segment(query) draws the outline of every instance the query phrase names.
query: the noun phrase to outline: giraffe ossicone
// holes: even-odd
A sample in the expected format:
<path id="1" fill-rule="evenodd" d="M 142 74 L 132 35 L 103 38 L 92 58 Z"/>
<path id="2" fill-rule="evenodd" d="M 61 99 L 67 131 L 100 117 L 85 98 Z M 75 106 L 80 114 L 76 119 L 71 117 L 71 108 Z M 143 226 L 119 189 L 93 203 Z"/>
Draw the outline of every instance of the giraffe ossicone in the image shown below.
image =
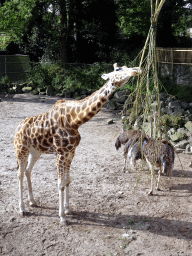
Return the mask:
<path id="1" fill-rule="evenodd" d="M 141 68 L 128 68 L 125 66 L 118 68 L 116 63 L 114 65 L 114 71 L 108 74 L 104 74 L 102 77 L 108 81 L 98 90 L 84 99 L 75 101 L 73 100 L 60 100 L 50 109 L 45 113 L 24 119 L 17 128 L 14 139 L 14 143 L 17 159 L 19 166 L 18 172 L 19 186 L 19 209 L 21 214 L 25 215 L 25 209 L 23 199 L 23 179 L 25 174 L 27 178 L 28 188 L 28 196 L 30 206 L 37 206 L 33 196 L 31 178 L 31 172 L 35 163 L 43 153 L 50 154 L 56 153 L 57 157 L 58 186 L 59 194 L 59 214 L 61 223 L 66 223 L 66 214 L 70 213 L 69 204 L 69 198 L 70 168 L 71 163 L 75 154 L 75 149 L 79 144 L 81 138 L 78 129 L 81 125 L 90 120 L 99 112 L 112 94 L 115 89 L 125 84 L 129 79 L 131 77 L 141 73 Z"/>
<path id="2" fill-rule="evenodd" d="M 141 69 L 137 67 L 133 68 L 129 68 L 125 66 L 121 67 L 118 67 L 116 62 L 113 66 L 114 66 L 114 71 L 107 74 L 103 74 L 101 77 L 105 80 L 109 79 L 112 83 L 119 82 L 124 80 L 124 83 L 126 83 L 129 79 L 131 77 L 142 73 Z"/>

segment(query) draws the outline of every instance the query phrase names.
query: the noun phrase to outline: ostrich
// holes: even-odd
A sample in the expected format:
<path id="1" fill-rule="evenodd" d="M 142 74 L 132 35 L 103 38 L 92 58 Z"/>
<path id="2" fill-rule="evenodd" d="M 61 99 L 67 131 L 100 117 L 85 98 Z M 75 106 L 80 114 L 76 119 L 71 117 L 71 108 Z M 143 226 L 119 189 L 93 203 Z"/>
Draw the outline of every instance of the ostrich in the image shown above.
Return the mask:
<path id="1" fill-rule="evenodd" d="M 192 131 L 189 138 L 190 151 L 192 152 Z M 192 159 L 189 166 L 190 167 L 192 167 Z"/>
<path id="2" fill-rule="evenodd" d="M 125 158 L 124 170 L 126 170 L 126 164 L 127 156 L 132 167 L 135 167 L 136 161 L 139 159 L 144 159 L 147 163 L 151 171 L 151 187 L 148 195 L 153 195 L 153 185 L 154 171 L 154 167 L 159 168 L 158 175 L 156 190 L 160 190 L 159 186 L 161 173 L 168 175 L 166 176 L 171 176 L 174 164 L 175 154 L 174 149 L 170 142 L 166 140 L 159 140 L 161 139 L 156 140 L 141 132 L 136 130 L 130 130 L 122 133 L 117 139 L 115 145 L 117 151 L 121 145 L 121 144 L 125 144 L 124 151 L 124 160 Z"/>
<path id="3" fill-rule="evenodd" d="M 123 169 L 125 173 L 127 170 L 127 158 L 130 163 L 131 167 L 135 167 L 136 161 L 136 160 L 141 159 L 141 153 L 138 149 L 138 140 L 142 137 L 148 136 L 144 133 L 138 130 L 127 130 L 120 134 L 116 140 L 115 146 L 117 151 L 121 146 L 121 145 L 125 145 L 124 148 L 124 167 Z"/>

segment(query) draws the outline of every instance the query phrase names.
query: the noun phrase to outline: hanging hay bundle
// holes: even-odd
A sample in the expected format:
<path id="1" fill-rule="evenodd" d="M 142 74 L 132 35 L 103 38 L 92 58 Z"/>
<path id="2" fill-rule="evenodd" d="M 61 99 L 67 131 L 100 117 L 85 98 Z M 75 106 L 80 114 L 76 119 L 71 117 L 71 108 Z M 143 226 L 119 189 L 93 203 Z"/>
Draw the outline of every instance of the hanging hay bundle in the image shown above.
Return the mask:
<path id="1" fill-rule="evenodd" d="M 157 72 L 156 46 L 156 32 L 158 16 L 161 9 L 165 1 L 166 0 L 156 1 L 151 0 L 151 26 L 143 49 L 141 53 L 140 65 L 138 66 L 142 67 L 143 73 L 138 79 L 135 91 L 129 96 L 125 104 L 123 113 L 126 127 L 129 128 L 138 128 L 143 129 L 145 125 L 149 122 L 150 117 L 156 114 L 153 135 L 161 138 L 162 136 L 162 127 L 165 131 L 162 121 L 161 114 L 161 108 L 159 88 L 159 82 Z M 147 126 L 150 127 L 150 125 Z"/>
<path id="2" fill-rule="evenodd" d="M 158 16 L 161 9 L 165 1 L 166 0 L 157 0 L 155 1 L 151 0 L 151 25 L 143 50 L 141 51 L 141 55 L 139 67 L 141 67 L 143 72 L 138 78 L 135 91 L 129 96 L 124 106 L 123 114 L 124 125 L 127 129 L 134 128 L 145 131 L 144 135 L 141 135 L 137 143 L 133 144 L 129 147 L 126 145 L 128 147 L 130 159 L 134 162 L 136 159 L 135 155 L 139 152 L 140 154 L 140 159 L 146 160 L 148 166 L 151 171 L 151 188 L 148 194 L 153 195 L 153 179 L 155 176 L 154 167 L 160 168 L 157 184 L 157 189 L 159 189 L 159 183 L 161 171 L 170 177 L 173 168 L 175 155 L 173 145 L 167 140 L 162 140 L 163 137 L 167 139 L 166 125 L 163 121 L 161 108 L 160 95 L 160 83 L 158 79 L 157 70 L 156 45 L 156 32 Z M 142 172 L 141 171 L 136 184 L 136 186 L 140 178 Z"/>

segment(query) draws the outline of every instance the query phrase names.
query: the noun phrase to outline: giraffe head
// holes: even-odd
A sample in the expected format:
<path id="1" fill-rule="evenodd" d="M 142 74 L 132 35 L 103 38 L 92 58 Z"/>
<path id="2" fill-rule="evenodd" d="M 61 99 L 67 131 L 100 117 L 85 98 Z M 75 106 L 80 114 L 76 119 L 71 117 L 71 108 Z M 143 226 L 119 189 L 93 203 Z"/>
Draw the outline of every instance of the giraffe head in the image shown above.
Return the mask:
<path id="1" fill-rule="evenodd" d="M 114 66 L 114 71 L 107 74 L 103 74 L 101 77 L 105 80 L 109 79 L 111 83 L 115 85 L 116 88 L 120 87 L 127 83 L 130 78 L 130 77 L 135 76 L 142 73 L 142 71 L 139 67 L 129 68 L 127 66 L 119 67 L 118 68 L 117 63 L 116 63 L 112 66 Z"/>

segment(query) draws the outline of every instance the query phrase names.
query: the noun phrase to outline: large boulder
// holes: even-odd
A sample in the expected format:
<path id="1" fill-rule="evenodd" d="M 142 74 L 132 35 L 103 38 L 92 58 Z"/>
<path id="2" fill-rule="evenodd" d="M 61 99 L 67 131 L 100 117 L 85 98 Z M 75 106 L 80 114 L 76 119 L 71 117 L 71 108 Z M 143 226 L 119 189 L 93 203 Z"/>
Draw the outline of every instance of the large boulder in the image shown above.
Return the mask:
<path id="1" fill-rule="evenodd" d="M 117 91 L 114 95 L 114 99 L 119 103 L 121 104 L 122 102 L 122 104 L 127 100 L 126 91 Z"/>
<path id="2" fill-rule="evenodd" d="M 160 99 L 161 101 L 165 101 L 167 97 L 167 93 L 160 93 Z"/>
<path id="3" fill-rule="evenodd" d="M 187 110 L 189 106 L 189 104 L 184 102 L 180 102 L 181 106 L 181 108 L 184 108 L 182 109 Z"/>
<path id="4" fill-rule="evenodd" d="M 168 108 L 181 108 L 181 105 L 179 101 L 173 101 L 169 102 L 168 106 L 170 107 Z"/>
<path id="5" fill-rule="evenodd" d="M 170 136 L 172 141 L 174 142 L 178 142 L 185 139 L 186 138 L 186 134 L 179 131 L 177 131 L 172 135 Z"/>
<path id="6" fill-rule="evenodd" d="M 175 145 L 175 149 L 176 148 L 186 149 L 186 147 L 189 143 L 189 141 L 187 140 L 183 140 L 179 142 Z"/>
<path id="7" fill-rule="evenodd" d="M 173 114 L 172 112 L 173 116 L 181 116 L 185 114 L 185 112 L 182 108 L 174 107 L 173 110 Z"/>
<path id="8" fill-rule="evenodd" d="M 187 131 L 192 131 L 192 121 L 188 121 L 185 125 L 185 127 L 189 130 Z"/>

